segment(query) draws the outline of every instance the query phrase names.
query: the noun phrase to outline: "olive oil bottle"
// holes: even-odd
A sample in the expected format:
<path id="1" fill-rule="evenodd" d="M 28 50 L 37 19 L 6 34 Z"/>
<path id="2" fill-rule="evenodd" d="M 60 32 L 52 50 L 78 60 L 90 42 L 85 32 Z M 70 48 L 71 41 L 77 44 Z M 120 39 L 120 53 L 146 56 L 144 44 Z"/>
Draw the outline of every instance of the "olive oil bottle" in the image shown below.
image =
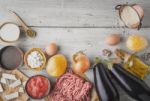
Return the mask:
<path id="1" fill-rule="evenodd" d="M 123 60 L 123 67 L 129 72 L 139 78 L 143 80 L 145 76 L 149 73 L 149 69 L 150 70 L 148 65 L 141 61 L 138 57 L 133 54 L 132 55 L 120 49 L 117 49 L 115 52 L 118 57 L 122 60 Z"/>

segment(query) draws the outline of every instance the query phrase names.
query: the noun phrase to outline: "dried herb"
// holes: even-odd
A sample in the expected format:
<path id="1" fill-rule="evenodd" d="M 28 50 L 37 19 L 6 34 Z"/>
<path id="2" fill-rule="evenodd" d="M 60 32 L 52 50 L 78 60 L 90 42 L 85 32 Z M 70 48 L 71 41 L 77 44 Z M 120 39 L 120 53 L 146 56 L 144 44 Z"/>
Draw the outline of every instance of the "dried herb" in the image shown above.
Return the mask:
<path id="1" fill-rule="evenodd" d="M 103 57 L 104 56 L 108 57 L 111 56 L 112 52 L 110 51 L 111 50 L 106 49 L 102 50 Z"/>

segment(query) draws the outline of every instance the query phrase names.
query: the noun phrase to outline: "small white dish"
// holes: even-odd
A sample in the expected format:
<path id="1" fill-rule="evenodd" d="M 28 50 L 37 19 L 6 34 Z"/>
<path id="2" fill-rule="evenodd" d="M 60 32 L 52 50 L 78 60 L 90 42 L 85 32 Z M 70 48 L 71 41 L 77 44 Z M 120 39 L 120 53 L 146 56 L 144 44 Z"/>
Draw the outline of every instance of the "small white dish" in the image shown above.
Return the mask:
<path id="1" fill-rule="evenodd" d="M 18 40 L 20 36 L 20 30 L 19 26 L 13 23 L 7 22 L 9 23 L 4 23 L 0 28 L 0 39 L 5 42 L 10 43 L 14 42 Z"/>

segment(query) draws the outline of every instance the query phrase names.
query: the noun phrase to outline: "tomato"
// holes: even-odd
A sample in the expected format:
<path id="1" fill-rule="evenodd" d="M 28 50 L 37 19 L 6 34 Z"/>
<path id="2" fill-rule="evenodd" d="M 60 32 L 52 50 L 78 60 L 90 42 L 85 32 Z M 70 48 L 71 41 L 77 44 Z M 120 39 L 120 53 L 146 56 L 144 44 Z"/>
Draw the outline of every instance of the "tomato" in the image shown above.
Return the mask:
<path id="1" fill-rule="evenodd" d="M 38 98 L 36 99 L 44 97 L 49 91 L 50 87 L 50 83 L 48 79 L 45 77 L 40 75 L 36 75 L 38 76 L 35 76 L 30 79 L 29 80 L 26 85 L 26 90 L 29 96 L 31 96 L 33 98 Z"/>

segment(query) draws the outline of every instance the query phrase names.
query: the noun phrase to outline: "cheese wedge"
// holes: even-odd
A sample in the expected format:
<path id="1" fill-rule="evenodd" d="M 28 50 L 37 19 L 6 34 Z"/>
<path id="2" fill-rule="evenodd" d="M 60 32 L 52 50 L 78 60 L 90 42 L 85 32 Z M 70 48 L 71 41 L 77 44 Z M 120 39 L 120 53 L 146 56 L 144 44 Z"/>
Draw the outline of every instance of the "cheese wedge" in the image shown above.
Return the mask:
<path id="1" fill-rule="evenodd" d="M 18 92 L 15 92 L 8 95 L 6 95 L 3 97 L 7 100 L 11 100 L 17 98 L 18 98 L 19 94 Z"/>
<path id="2" fill-rule="evenodd" d="M 27 82 L 28 81 L 24 81 L 22 84 L 23 84 L 23 87 L 25 87 L 25 86 Z"/>
<path id="3" fill-rule="evenodd" d="M 20 85 L 21 85 L 21 80 L 19 79 L 15 81 L 11 84 L 8 86 L 14 88 Z"/>
<path id="4" fill-rule="evenodd" d="M 2 78 L 3 78 L 11 80 L 17 80 L 17 77 L 16 79 L 15 75 L 12 74 L 2 73 Z"/>
<path id="5" fill-rule="evenodd" d="M 5 78 L 1 78 L 1 81 L 0 82 L 4 84 L 8 84 L 7 83 Z"/>
<path id="6" fill-rule="evenodd" d="M 1 83 L 0 86 L 0 92 L 3 92 L 3 89 Z"/>
<path id="7" fill-rule="evenodd" d="M 23 87 L 20 87 L 19 90 L 20 93 L 24 93 L 24 91 Z"/>

